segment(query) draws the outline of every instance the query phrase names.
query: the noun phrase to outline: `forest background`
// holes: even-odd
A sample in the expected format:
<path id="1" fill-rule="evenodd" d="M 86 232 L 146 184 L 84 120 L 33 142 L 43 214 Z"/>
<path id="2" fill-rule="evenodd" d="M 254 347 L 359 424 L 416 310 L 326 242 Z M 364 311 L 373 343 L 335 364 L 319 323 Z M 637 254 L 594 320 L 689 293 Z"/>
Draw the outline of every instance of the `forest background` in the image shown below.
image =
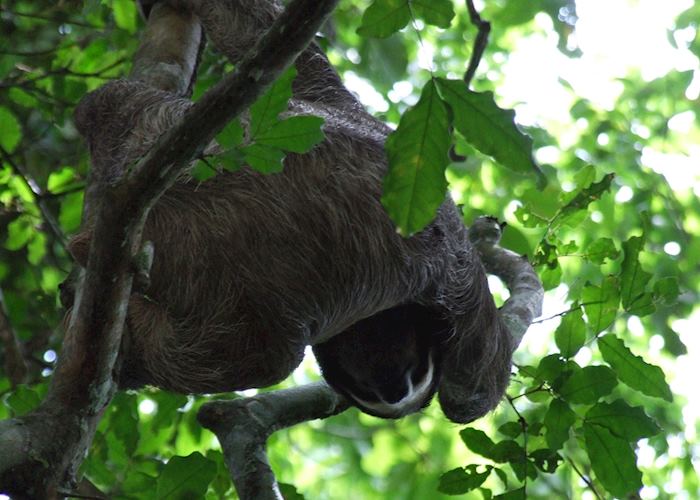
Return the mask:
<path id="1" fill-rule="evenodd" d="M 638 489 L 642 498 L 698 498 L 700 398 L 694 384 L 700 374 L 700 309 L 697 305 L 700 288 L 700 131 L 697 114 L 700 85 L 700 7 L 689 1 L 614 0 L 609 2 L 538 0 L 527 2 L 489 1 L 477 7 L 492 26 L 489 45 L 472 84 L 474 91 L 493 92 L 499 107 L 515 109 L 518 124 L 533 137 L 535 156 L 549 181 L 543 192 L 533 180 L 480 154 L 459 134 L 455 151 L 467 158 L 450 164 L 446 173 L 453 198 L 464 207 L 465 223 L 484 213 L 508 222 L 503 245 L 531 258 L 547 289 L 544 312 L 519 349 L 508 398 L 495 413 L 465 430 L 448 423 L 435 404 L 420 414 L 394 422 L 375 419 L 354 411 L 280 432 L 270 442 L 270 460 L 280 480 L 308 498 L 438 498 L 442 495 L 527 494 L 527 498 L 603 498 Z M 78 229 L 89 156 L 73 125 L 72 111 L 83 94 L 127 73 L 142 23 L 132 0 L 43 2 L 2 0 L 0 16 L 0 286 L 2 300 L 0 370 L 0 419 L 27 413 L 42 399 L 61 343 L 61 316 L 57 287 L 71 267 L 64 243 Z M 195 422 L 196 410 L 208 399 L 147 390 L 118 394 L 102 421 L 83 471 L 93 484 L 115 498 L 151 498 L 166 491 L 198 491 L 210 498 L 228 498 L 232 491 L 215 438 Z M 374 113 L 395 126 L 432 76 L 460 78 L 469 60 L 476 31 L 462 2 L 435 2 L 452 7 L 440 18 L 415 16 L 400 32 L 368 32 L 368 6 L 387 2 L 342 1 L 320 40 L 346 83 Z M 231 68 L 219 58 L 206 52 L 195 91 L 195 99 Z M 310 358 L 283 387 L 319 378 Z M 508 294 L 496 278 L 490 284 L 500 303 Z M 603 441 L 614 444 L 607 452 L 595 444 Z M 183 469 L 195 472 L 181 483 Z"/>

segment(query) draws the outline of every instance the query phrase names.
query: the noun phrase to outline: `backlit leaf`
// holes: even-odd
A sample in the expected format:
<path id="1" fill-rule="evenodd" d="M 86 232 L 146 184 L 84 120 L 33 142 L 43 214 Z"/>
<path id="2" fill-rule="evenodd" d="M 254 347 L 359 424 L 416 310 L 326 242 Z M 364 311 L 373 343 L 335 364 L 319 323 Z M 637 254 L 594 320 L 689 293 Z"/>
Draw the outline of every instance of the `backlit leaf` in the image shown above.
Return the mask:
<path id="1" fill-rule="evenodd" d="M 621 302 L 624 309 L 629 311 L 634 305 L 635 301 L 639 300 L 643 294 L 647 284 L 651 278 L 651 275 L 643 270 L 639 261 L 639 254 L 643 248 L 644 244 L 644 238 L 635 236 L 623 243 L 623 249 L 625 256 L 622 264 L 621 273 Z"/>
<path id="2" fill-rule="evenodd" d="M 625 440 L 615 436 L 605 428 L 597 425 L 583 423 L 584 437 L 592 468 L 597 478 L 606 489 L 616 497 L 625 498 L 628 494 L 636 492 L 642 487 L 641 474 L 636 465 L 636 456 L 629 443 Z"/>
<path id="3" fill-rule="evenodd" d="M 466 428 L 459 432 L 462 440 L 471 451 L 487 458 L 491 458 L 493 449 L 495 444 L 484 432 L 477 429 L 470 428 Z"/>
<path id="4" fill-rule="evenodd" d="M 551 402 L 547 411 L 544 417 L 544 424 L 547 430 L 545 437 L 548 446 L 553 450 L 559 450 L 569 438 L 571 428 L 577 420 L 576 415 L 566 402 L 555 398 Z"/>
<path id="5" fill-rule="evenodd" d="M 437 79 L 440 94 L 452 110 L 455 128 L 463 135 L 468 142 L 482 153 L 492 157 L 503 166 L 515 172 L 542 175 L 532 155 L 532 139 L 521 131 L 515 123 L 515 113 L 511 110 L 505 110 L 498 107 L 491 92 L 479 93 L 468 90 L 463 80 Z"/>
<path id="6" fill-rule="evenodd" d="M 583 307 L 586 314 L 588 324 L 593 334 L 597 334 L 611 325 L 617 316 L 619 301 L 619 282 L 614 276 L 608 276 L 603 281 L 600 287 L 595 285 L 589 284 L 584 287 L 582 294 Z"/>
<path id="7" fill-rule="evenodd" d="M 437 26 L 443 28 L 448 28 L 455 14 L 452 0 L 411 0 L 410 4 L 415 15 L 423 20 L 428 24 Z"/>
<path id="8" fill-rule="evenodd" d="M 493 467 L 487 466 L 483 472 L 478 471 L 478 465 L 472 464 L 465 467 L 460 467 L 449 471 L 443 474 L 440 478 L 438 489 L 441 492 L 450 495 L 457 495 L 469 492 L 481 486 L 488 477 Z"/>
<path id="9" fill-rule="evenodd" d="M 357 30 L 359 35 L 371 37 L 386 37 L 398 31 L 407 25 L 411 19 L 411 14 L 407 0 L 375 0 L 364 12 L 360 26 Z"/>
<path id="10" fill-rule="evenodd" d="M 586 327 L 583 318 L 582 310 L 579 308 L 570 312 L 563 317 L 561 322 L 555 333 L 555 342 L 562 356 L 569 358 L 574 356 L 584 344 L 586 339 Z"/>
<path id="11" fill-rule="evenodd" d="M 388 172 L 384 180 L 382 203 L 402 234 L 410 235 L 424 228 L 434 217 L 437 209 L 445 200 L 447 183 L 444 174 L 445 168 L 448 162 L 448 152 L 450 143 L 448 118 L 445 106 L 438 96 L 434 82 L 430 81 L 424 86 L 419 102 L 403 114 L 398 127 L 389 137 L 386 142 L 389 165 Z"/>
<path id="12" fill-rule="evenodd" d="M 605 366 L 587 366 L 574 373 L 566 380 L 558 391 L 564 399 L 571 403 L 591 404 L 597 402 L 600 397 L 608 395 L 617 384 L 617 379 L 614 371 Z"/>
<path id="13" fill-rule="evenodd" d="M 642 407 L 632 407 L 622 400 L 616 400 L 611 403 L 607 403 L 601 402 L 592 407 L 587 413 L 585 419 L 586 422 L 604 427 L 617 436 L 633 442 L 646 437 L 650 437 L 660 432 L 660 428 L 656 424 L 644 411 Z"/>
<path id="14" fill-rule="evenodd" d="M 217 470 L 216 464 L 204 457 L 199 452 L 194 452 L 186 457 L 176 456 L 170 459 L 163 469 L 157 480 L 157 488 L 156 499 L 180 499 L 203 498 Z"/>
<path id="15" fill-rule="evenodd" d="M 609 334 L 598 339 L 598 345 L 603 358 L 615 371 L 620 380 L 629 386 L 647 395 L 662 398 L 668 401 L 672 401 L 673 397 L 662 370 L 657 366 L 647 363 L 640 357 L 635 355 L 627 348 L 622 340 L 613 335 Z"/>

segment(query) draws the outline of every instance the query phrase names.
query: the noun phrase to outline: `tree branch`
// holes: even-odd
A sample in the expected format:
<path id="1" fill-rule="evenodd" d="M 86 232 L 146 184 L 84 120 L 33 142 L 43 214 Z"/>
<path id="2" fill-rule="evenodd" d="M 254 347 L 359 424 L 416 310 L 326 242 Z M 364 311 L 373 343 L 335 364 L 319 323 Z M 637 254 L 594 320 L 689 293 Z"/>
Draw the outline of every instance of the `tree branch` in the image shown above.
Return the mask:
<path id="1" fill-rule="evenodd" d="M 486 270 L 502 279 L 511 293 L 510 297 L 500 309 L 500 314 L 512 336 L 513 346 L 513 351 L 517 348 L 528 328 L 535 318 L 541 314 L 544 292 L 541 282 L 525 256 L 521 256 L 511 251 L 498 246 L 502 232 L 502 228 L 496 219 L 488 217 L 481 217 L 475 221 L 468 231 L 470 239 L 477 249 Z"/>
<path id="2" fill-rule="evenodd" d="M 327 418 L 342 412 L 348 408 L 348 403 L 332 389 L 323 382 L 294 388 L 264 393 L 252 397 L 229 401 L 219 401 L 208 403 L 199 410 L 198 419 L 201 424 L 215 433 L 222 447 L 225 459 L 238 494 L 242 500 L 279 500 L 283 499 L 267 458 L 266 442 L 270 435 L 278 430 L 311 420 Z"/>

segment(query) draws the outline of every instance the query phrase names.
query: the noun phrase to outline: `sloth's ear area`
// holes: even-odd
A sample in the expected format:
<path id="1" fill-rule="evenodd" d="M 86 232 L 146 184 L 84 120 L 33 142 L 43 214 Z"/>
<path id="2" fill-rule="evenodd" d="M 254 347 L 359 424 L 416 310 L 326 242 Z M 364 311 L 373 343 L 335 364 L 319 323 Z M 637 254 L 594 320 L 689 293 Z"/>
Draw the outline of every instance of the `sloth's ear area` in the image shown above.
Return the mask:
<path id="1" fill-rule="evenodd" d="M 436 313 L 418 304 L 407 304 L 383 311 L 358 322 L 342 333 L 321 344 L 314 346 L 313 350 L 326 381 L 365 413 L 384 418 L 397 418 L 418 411 L 428 405 L 436 391 L 440 378 L 441 359 L 440 342 L 449 325 Z"/>

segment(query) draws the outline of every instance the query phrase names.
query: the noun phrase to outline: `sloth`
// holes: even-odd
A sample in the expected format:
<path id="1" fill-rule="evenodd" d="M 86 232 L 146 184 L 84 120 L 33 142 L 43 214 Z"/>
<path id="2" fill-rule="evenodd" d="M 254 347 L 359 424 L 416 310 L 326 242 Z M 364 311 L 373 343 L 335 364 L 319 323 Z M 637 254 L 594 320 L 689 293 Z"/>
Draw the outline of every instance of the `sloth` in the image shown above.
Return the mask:
<path id="1" fill-rule="evenodd" d="M 455 205 L 447 198 L 428 227 L 408 239 L 401 236 L 381 205 L 382 181 L 388 167 L 383 145 L 391 129 L 370 115 L 343 84 L 321 49 L 314 43 L 296 59 L 297 75 L 286 115 L 321 115 L 325 140 L 306 154 L 287 154 L 282 173 L 265 175 L 246 167 L 234 172 L 222 172 L 203 184 L 185 174 L 150 209 L 142 239 L 154 243 L 154 257 L 148 285 L 131 293 L 117 379 L 122 389 L 150 385 L 182 393 L 213 393 L 269 386 L 286 378 L 302 360 L 306 347 L 311 346 L 326 382 L 362 411 L 379 417 L 397 418 L 424 408 L 437 392 L 445 415 L 455 422 L 468 422 L 490 411 L 501 399 L 510 375 L 512 343 L 489 292 L 485 272 Z M 76 110 L 75 122 L 92 151 L 91 173 L 94 182 L 107 182 L 123 174 L 125 167 L 142 156 L 192 105 L 190 100 L 130 79 L 110 83 L 85 97 Z M 281 10 L 273 0 L 193 1 L 209 41 L 235 63 L 248 51 Z M 69 246 L 78 265 L 86 265 L 92 231 L 89 219 Z"/>

